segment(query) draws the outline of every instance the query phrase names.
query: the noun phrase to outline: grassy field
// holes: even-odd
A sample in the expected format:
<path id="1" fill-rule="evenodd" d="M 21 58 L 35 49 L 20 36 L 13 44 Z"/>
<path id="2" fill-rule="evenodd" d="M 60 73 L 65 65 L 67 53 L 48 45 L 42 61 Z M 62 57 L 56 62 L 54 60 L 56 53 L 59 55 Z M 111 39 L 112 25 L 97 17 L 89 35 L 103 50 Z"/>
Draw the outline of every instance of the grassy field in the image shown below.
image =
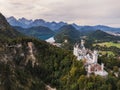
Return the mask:
<path id="1" fill-rule="evenodd" d="M 111 51 L 99 51 L 99 54 L 104 55 L 106 54 L 114 56 L 115 54 Z"/>
<path id="2" fill-rule="evenodd" d="M 118 48 L 120 48 L 120 43 L 107 42 L 103 42 L 105 43 L 101 43 L 93 44 L 93 46 L 95 46 L 97 45 L 109 47 L 114 46 Z"/>

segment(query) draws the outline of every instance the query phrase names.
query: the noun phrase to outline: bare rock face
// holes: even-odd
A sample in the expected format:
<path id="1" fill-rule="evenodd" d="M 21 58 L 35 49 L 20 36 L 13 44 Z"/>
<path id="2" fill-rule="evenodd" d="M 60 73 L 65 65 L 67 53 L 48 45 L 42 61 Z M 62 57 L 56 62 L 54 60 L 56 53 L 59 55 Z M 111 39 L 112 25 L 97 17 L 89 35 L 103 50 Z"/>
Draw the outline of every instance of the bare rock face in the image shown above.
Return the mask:
<path id="1" fill-rule="evenodd" d="M 52 86 L 47 85 L 46 86 L 46 90 L 58 90 L 55 88 L 50 87 Z"/>
<path id="2" fill-rule="evenodd" d="M 36 56 L 35 56 L 37 52 L 36 53 L 36 49 L 33 43 L 32 42 L 28 42 L 23 45 L 22 43 L 12 44 L 8 44 L 4 45 L 6 44 L 0 45 L 1 50 L 0 48 L 0 61 L 4 63 L 13 62 L 15 62 L 19 65 L 25 66 L 29 63 L 27 62 L 30 62 L 32 63 L 32 67 L 34 67 L 35 63 L 37 65 L 38 64 L 37 61 Z"/>
<path id="3" fill-rule="evenodd" d="M 32 62 L 32 66 L 33 68 L 36 62 L 36 57 L 34 55 L 35 51 L 34 50 L 35 48 L 33 43 L 32 42 L 28 42 L 28 55 L 26 55 L 26 60 L 25 65 L 30 61 Z"/>

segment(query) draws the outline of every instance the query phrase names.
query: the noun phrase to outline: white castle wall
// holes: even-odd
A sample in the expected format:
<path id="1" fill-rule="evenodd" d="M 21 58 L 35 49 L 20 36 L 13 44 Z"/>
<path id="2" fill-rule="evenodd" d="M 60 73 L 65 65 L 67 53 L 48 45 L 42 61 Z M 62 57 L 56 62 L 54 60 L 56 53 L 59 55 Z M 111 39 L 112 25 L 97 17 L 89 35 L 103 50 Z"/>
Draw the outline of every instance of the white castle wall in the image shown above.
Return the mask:
<path id="1" fill-rule="evenodd" d="M 85 46 L 84 46 L 84 41 L 83 40 L 81 40 L 81 44 L 79 48 L 79 44 L 77 44 L 74 46 L 73 54 L 77 57 L 77 60 L 82 60 L 82 59 L 86 59 L 86 65 L 89 65 L 86 67 L 87 68 L 88 73 L 91 73 L 91 66 L 93 64 L 94 65 L 94 64 L 98 64 L 101 67 L 101 70 L 97 70 L 97 68 L 95 70 L 97 70 L 97 71 L 94 71 L 94 72 L 97 75 L 105 76 L 109 74 L 104 70 L 104 64 L 102 64 L 100 65 L 98 64 L 98 52 L 95 50 L 93 52 L 91 52 L 91 54 L 88 53 L 87 55 L 88 50 L 86 50 Z M 90 51 L 91 51 L 91 50 Z"/>

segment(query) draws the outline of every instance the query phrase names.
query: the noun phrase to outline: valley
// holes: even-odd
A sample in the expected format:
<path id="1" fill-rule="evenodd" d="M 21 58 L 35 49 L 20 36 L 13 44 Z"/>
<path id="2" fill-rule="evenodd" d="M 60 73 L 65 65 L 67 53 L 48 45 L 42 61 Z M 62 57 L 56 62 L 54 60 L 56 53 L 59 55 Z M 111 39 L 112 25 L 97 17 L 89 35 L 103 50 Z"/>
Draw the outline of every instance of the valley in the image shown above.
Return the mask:
<path id="1" fill-rule="evenodd" d="M 0 13 L 0 71 L 0 90 L 119 90 L 120 82 L 120 46 L 119 42 L 120 38 L 119 36 L 108 34 L 110 33 L 104 32 L 109 28 L 105 26 L 94 26 L 95 27 L 87 26 L 81 26 L 81 27 L 74 25 L 64 23 L 59 23 L 51 22 L 56 24 L 54 28 L 48 27 L 49 25 L 45 25 L 41 26 L 38 22 L 43 22 L 44 25 L 46 22 L 40 19 L 34 21 L 28 20 L 24 18 L 17 20 L 12 20 L 15 18 L 11 17 L 8 23 L 4 16 Z M 16 22 L 10 24 L 11 20 Z M 30 24 L 32 27 L 28 25 L 25 24 Z M 19 20 L 19 24 L 17 23 Z M 36 22 L 38 23 L 36 26 Z M 48 22 L 50 24 L 52 23 Z"/>
<path id="2" fill-rule="evenodd" d="M 120 0 L 0 0 L 0 90 L 120 90 Z"/>

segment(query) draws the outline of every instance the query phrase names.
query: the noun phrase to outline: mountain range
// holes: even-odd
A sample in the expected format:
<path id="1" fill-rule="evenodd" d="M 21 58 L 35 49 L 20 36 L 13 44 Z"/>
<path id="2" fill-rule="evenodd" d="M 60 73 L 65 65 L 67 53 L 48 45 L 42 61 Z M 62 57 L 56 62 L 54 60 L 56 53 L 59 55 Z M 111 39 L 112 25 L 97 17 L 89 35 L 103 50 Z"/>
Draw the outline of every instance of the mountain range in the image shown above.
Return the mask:
<path id="1" fill-rule="evenodd" d="M 15 26 L 19 26 L 23 28 L 28 28 L 32 27 L 41 26 L 47 27 L 53 30 L 53 31 L 58 29 L 62 26 L 68 24 L 64 22 L 57 22 L 59 23 L 55 22 L 46 22 L 45 20 L 41 19 L 29 20 L 25 18 L 21 18 L 17 20 L 17 19 L 12 16 L 8 18 L 7 17 L 7 21 L 11 24 L 9 25 Z"/>
<path id="2" fill-rule="evenodd" d="M 54 37 L 56 42 L 61 43 L 65 42 L 63 41 L 67 39 L 69 43 L 75 43 L 79 41 L 80 41 L 81 38 L 84 38 L 91 41 L 92 39 L 93 43 L 95 41 L 105 41 L 103 42 L 108 41 L 119 41 L 120 40 L 120 36 L 114 35 L 108 33 L 98 29 L 96 30 L 91 27 L 87 26 L 88 27 L 87 31 L 83 26 L 83 29 L 82 30 L 78 30 L 71 25 L 64 25 L 64 26 L 57 30 L 56 33 Z"/>
<path id="3" fill-rule="evenodd" d="M 42 19 L 29 20 L 23 17 L 23 18 L 16 19 L 16 18 L 12 16 L 8 18 L 7 17 L 7 21 L 11 24 L 9 25 L 15 26 L 19 26 L 23 28 L 28 28 L 32 27 L 41 26 L 47 27 L 54 31 L 59 29 L 60 28 L 65 25 L 68 25 L 68 23 L 62 21 L 57 23 L 58 22 L 52 21 L 54 22 L 48 22 Z M 98 30 L 113 32 L 116 33 L 120 33 L 120 28 L 116 28 L 103 25 L 89 26 L 84 26 L 78 25 L 74 23 L 72 24 L 77 30 L 85 32 L 83 31 Z"/>
<path id="4" fill-rule="evenodd" d="M 93 40 L 93 41 L 96 40 L 108 41 L 110 40 L 115 41 L 120 39 L 120 28 L 115 28 L 102 25 L 92 26 L 80 26 L 74 23 L 75 24 L 70 24 L 70 25 L 66 23 L 62 22 L 57 23 L 55 22 L 46 22 L 46 21 L 42 19 L 30 20 L 23 18 L 21 18 L 17 20 L 17 19 L 13 17 L 9 17 L 8 19 L 7 17 L 7 20 L 13 27 L 14 28 L 19 32 L 20 32 L 28 36 L 30 36 L 40 39 L 45 40 L 51 37 L 54 37 L 55 41 L 60 43 L 64 42 L 65 39 L 69 40 L 72 44 L 73 43 L 77 41 L 83 36 L 87 36 L 87 38 Z"/>

